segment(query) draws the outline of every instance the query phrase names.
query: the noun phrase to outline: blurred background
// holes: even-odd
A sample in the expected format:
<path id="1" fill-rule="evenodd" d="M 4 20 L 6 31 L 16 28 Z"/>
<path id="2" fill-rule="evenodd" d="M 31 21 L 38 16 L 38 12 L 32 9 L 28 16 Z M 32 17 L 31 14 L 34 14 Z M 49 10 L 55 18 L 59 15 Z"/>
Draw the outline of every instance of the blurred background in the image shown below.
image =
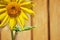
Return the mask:
<path id="1" fill-rule="evenodd" d="M 33 1 L 35 4 L 36 5 L 32 8 L 35 12 L 36 13 L 34 17 L 32 18 L 31 16 L 29 21 L 28 23 L 27 21 L 28 25 L 34 26 L 36 27 L 32 30 L 20 32 L 18 32 L 16 39 L 17 40 L 60 40 L 60 0 L 30 0 Z M 6 27 L 2 29 L 1 33 L 0 37 L 1 35 L 1 40 L 11 40 L 11 34 L 10 30 Z"/>

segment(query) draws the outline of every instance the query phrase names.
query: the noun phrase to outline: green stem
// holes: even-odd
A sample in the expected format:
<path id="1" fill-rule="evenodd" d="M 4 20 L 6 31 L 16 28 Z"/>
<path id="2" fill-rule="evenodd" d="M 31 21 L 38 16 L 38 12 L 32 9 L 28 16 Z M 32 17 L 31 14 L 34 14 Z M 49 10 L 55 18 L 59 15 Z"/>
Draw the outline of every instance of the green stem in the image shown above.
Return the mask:
<path id="1" fill-rule="evenodd" d="M 18 34 L 17 31 L 15 31 L 14 40 L 16 40 L 17 34 Z"/>
<path id="2" fill-rule="evenodd" d="M 11 34 L 12 40 L 14 40 L 13 31 L 14 30 L 11 30 Z"/>
<path id="3" fill-rule="evenodd" d="M 18 33 L 16 32 L 18 31 L 15 31 L 15 35 L 13 34 L 13 30 L 11 30 L 11 34 L 12 40 L 16 40 L 16 37 Z"/>

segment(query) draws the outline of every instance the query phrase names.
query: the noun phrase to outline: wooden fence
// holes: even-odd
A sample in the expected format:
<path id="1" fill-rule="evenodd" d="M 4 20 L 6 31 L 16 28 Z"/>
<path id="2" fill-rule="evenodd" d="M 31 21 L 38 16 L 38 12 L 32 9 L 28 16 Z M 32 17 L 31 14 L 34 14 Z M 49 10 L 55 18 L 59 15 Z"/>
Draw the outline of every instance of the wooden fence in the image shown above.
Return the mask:
<path id="1" fill-rule="evenodd" d="M 36 6 L 33 7 L 33 9 L 36 13 L 34 17 L 35 18 L 31 18 L 30 16 L 29 24 L 27 25 L 34 25 L 36 28 L 32 30 L 22 32 L 18 32 L 18 34 L 16 40 L 60 40 L 60 0 L 32 0 L 35 4 Z M 10 30 L 6 27 L 2 29 L 1 34 L 1 40 L 11 40 L 11 35 Z"/>

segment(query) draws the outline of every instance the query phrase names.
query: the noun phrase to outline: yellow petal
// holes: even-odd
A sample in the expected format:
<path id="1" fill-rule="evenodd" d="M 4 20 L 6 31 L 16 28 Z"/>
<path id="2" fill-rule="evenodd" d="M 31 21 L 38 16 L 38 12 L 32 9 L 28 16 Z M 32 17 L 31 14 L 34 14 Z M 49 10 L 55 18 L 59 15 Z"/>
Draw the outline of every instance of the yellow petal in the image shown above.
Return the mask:
<path id="1" fill-rule="evenodd" d="M 1 4 L 0 4 L 0 6 L 6 6 Z"/>
<path id="2" fill-rule="evenodd" d="M 16 0 L 17 3 L 19 0 Z"/>
<path id="3" fill-rule="evenodd" d="M 16 2 L 16 0 L 11 0 L 12 2 Z"/>
<path id="4" fill-rule="evenodd" d="M 20 22 L 22 22 L 19 17 L 15 18 L 17 19 L 17 21 L 22 29 L 23 31 L 24 29 L 24 27 L 22 23 Z"/>
<path id="5" fill-rule="evenodd" d="M 12 30 L 13 28 L 14 26 L 15 28 L 16 22 L 15 18 L 9 18 L 9 25 Z"/>
<path id="6" fill-rule="evenodd" d="M 34 15 L 34 12 L 30 9 L 23 7 L 21 7 L 21 9 L 29 13 L 29 14 Z"/>
<path id="7" fill-rule="evenodd" d="M 4 9 L 0 9 L 0 14 L 7 10 L 6 8 L 2 8 Z"/>
<path id="8" fill-rule="evenodd" d="M 6 5 L 8 4 L 4 1 L 0 0 L 0 4 L 2 5 Z"/>
<path id="9" fill-rule="evenodd" d="M 24 2 L 19 5 L 23 6 L 21 5 L 28 5 L 32 3 L 30 2 Z"/>
<path id="10" fill-rule="evenodd" d="M 1 21 L 0 27 L 3 27 L 6 22 L 8 19 L 8 15 L 6 15 L 6 16 L 2 22 Z"/>
<path id="11" fill-rule="evenodd" d="M 12 1 L 10 0 L 4 0 L 4 2 L 10 3 Z"/>
<path id="12" fill-rule="evenodd" d="M 7 6 L 0 5 L 0 9 L 5 8 Z"/>
<path id="13" fill-rule="evenodd" d="M 29 19 L 27 15 L 28 14 L 25 14 L 22 10 L 20 16 L 21 16 L 27 20 Z"/>
<path id="14" fill-rule="evenodd" d="M 18 4 L 19 3 L 20 3 L 24 1 L 25 0 L 19 0 Z"/>
<path id="15" fill-rule="evenodd" d="M 7 12 L 6 12 L 2 14 L 0 14 L 0 20 L 3 20 L 4 18 L 7 14 Z"/>
<path id="16" fill-rule="evenodd" d="M 21 15 L 19 18 L 22 25 L 23 27 L 25 23 L 23 17 Z"/>

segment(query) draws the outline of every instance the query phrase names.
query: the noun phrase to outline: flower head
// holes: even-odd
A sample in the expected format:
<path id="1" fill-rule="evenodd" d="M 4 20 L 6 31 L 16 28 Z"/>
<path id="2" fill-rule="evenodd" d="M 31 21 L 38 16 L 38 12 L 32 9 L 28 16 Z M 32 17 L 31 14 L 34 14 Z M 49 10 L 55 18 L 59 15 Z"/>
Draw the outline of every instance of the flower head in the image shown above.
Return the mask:
<path id="1" fill-rule="evenodd" d="M 28 20 L 28 16 L 27 16 L 27 13 L 31 14 L 31 15 L 34 15 L 34 12 L 32 10 L 24 6 L 27 6 L 30 7 L 29 5 L 31 5 L 31 2 L 29 1 L 27 2 L 23 0 L 3 0 L 3 1 L 0 1 L 0 20 L 2 20 L 2 23 L 0 24 L 0 27 L 1 27 L 5 25 L 8 23 L 9 26 L 10 26 L 11 29 L 13 29 L 15 25 L 18 23 L 21 26 L 22 30 L 25 24 L 25 21 L 24 21 L 25 19 Z M 26 12 L 27 12 L 27 13 Z"/>

